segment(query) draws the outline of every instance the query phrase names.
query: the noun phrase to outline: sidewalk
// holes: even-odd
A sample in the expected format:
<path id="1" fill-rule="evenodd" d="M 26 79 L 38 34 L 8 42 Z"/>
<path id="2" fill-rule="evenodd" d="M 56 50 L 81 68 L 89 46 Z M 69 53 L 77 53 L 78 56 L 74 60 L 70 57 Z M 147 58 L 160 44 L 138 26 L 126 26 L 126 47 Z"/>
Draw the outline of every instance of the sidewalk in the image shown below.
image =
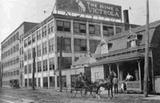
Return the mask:
<path id="1" fill-rule="evenodd" d="M 60 92 L 54 89 L 44 89 L 38 88 L 40 89 L 33 90 L 30 88 L 22 88 L 18 89 L 3 89 L 3 92 L 7 92 L 11 95 L 12 93 L 15 97 L 15 94 L 19 97 L 26 99 L 28 99 L 33 100 L 38 102 L 36 103 L 160 103 L 160 95 L 149 95 L 149 97 L 144 97 L 144 95 L 143 94 L 135 93 L 131 93 L 125 94 L 127 93 L 121 93 L 114 95 L 114 97 L 113 98 L 109 98 L 107 94 L 103 94 L 101 95 L 101 99 L 96 98 L 89 95 L 83 96 L 81 96 L 79 92 L 77 96 L 72 96 L 75 94 L 72 94 L 68 91 L 66 91 Z"/>
<path id="2" fill-rule="evenodd" d="M 144 99 L 149 100 L 160 100 L 160 95 L 149 95 L 148 97 L 144 97 Z"/>

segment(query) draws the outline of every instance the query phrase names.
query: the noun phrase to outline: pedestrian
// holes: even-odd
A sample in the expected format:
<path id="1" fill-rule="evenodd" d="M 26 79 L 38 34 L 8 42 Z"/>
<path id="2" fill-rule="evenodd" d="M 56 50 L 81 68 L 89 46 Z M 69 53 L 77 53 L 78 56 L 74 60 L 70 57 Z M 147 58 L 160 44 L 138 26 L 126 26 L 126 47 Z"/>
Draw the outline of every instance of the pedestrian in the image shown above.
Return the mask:
<path id="1" fill-rule="evenodd" d="M 113 83 L 114 93 L 118 93 L 118 79 L 116 75 L 113 79 Z"/>
<path id="2" fill-rule="evenodd" d="M 123 83 L 122 81 L 121 88 L 121 92 L 123 93 L 127 92 L 127 85 L 125 81 Z"/>
<path id="3" fill-rule="evenodd" d="M 126 81 L 130 81 L 133 80 L 133 76 L 131 74 L 127 73 L 126 80 Z"/>

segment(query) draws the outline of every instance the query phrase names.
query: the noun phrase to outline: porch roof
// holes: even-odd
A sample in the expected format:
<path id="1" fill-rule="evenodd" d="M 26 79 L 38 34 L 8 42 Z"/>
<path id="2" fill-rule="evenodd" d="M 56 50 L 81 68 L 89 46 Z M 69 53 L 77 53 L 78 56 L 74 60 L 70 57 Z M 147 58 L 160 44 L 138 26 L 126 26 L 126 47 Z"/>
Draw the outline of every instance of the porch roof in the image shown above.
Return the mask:
<path id="1" fill-rule="evenodd" d="M 98 61 L 89 65 L 90 66 L 95 66 L 104 64 L 117 63 L 121 62 L 134 60 L 139 59 L 144 57 L 144 53 L 142 52 L 138 52 L 138 50 L 136 51 L 128 51 L 128 52 L 124 54 L 118 55 L 115 54 L 114 56 L 109 56 L 102 58 L 100 60 L 96 60 Z"/>

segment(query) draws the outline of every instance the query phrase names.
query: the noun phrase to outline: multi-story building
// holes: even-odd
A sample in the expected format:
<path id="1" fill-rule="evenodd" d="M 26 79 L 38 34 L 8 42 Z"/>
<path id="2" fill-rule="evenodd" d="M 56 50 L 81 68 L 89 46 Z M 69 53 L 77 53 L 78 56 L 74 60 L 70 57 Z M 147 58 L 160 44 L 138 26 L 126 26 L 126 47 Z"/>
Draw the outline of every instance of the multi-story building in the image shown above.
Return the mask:
<path id="1" fill-rule="evenodd" d="M 2 65 L 0 61 L 0 87 L 2 87 Z"/>
<path id="2" fill-rule="evenodd" d="M 25 33 L 30 29 L 38 23 L 24 22 L 20 25 L 20 26 L 9 35 L 5 40 L 1 42 L 1 60 L 3 67 L 2 65 L 3 72 L 3 76 L 2 81 L 3 87 L 17 86 L 21 86 L 18 84 L 23 84 L 21 83 L 22 81 L 22 74 L 21 76 L 22 70 L 21 72 L 23 66 L 22 66 L 23 64 L 20 65 L 21 61 L 20 63 L 21 58 L 20 60 L 20 54 L 22 53 L 23 49 L 21 46 L 21 42 L 23 41 L 22 36 Z"/>
<path id="3" fill-rule="evenodd" d="M 60 37 L 63 37 L 63 59 L 62 68 L 62 76 L 63 86 L 65 87 L 69 85 L 70 83 L 70 79 L 69 81 L 70 76 L 66 71 L 65 73 L 66 69 L 68 71 L 73 62 L 77 60 L 80 56 L 88 54 L 91 54 L 95 52 L 97 46 L 101 40 L 105 38 L 106 39 L 111 36 L 115 35 L 120 32 L 124 30 L 124 24 L 122 23 L 108 21 L 102 20 L 97 20 L 97 19 L 81 17 L 64 15 L 57 14 L 53 14 L 32 29 L 24 35 L 24 87 L 28 87 L 32 85 L 33 60 L 33 51 L 35 48 L 36 54 L 36 69 L 35 76 L 36 86 L 39 87 L 46 88 L 44 87 L 50 88 L 55 87 L 55 88 L 59 86 L 58 76 L 59 60 L 60 43 L 61 43 Z M 136 27 L 136 25 L 131 25 L 131 27 Z"/>

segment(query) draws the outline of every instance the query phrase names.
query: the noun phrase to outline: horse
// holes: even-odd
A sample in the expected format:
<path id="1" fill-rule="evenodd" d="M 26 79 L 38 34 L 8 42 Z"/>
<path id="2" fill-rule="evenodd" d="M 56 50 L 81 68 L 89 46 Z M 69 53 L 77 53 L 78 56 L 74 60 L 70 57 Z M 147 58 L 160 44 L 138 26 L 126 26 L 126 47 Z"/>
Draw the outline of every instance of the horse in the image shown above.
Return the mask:
<path id="1" fill-rule="evenodd" d="M 110 79 L 101 79 L 97 81 L 96 80 L 97 89 L 96 94 L 98 97 L 99 99 L 100 97 L 100 96 L 99 92 L 102 86 L 105 90 L 108 90 L 108 97 L 110 97 L 110 94 L 112 98 L 113 96 L 113 84 Z"/>
<path id="2" fill-rule="evenodd" d="M 72 88 L 70 92 L 72 93 L 75 89 L 76 93 L 75 94 L 76 97 L 77 92 L 80 91 L 82 97 L 82 91 L 85 90 L 85 93 L 84 93 L 86 96 L 87 92 L 90 92 L 91 95 L 93 91 L 93 87 L 94 87 L 92 82 L 84 78 L 79 79 L 78 77 L 77 77 L 74 83 L 73 85 L 72 83 Z"/>
<path id="3" fill-rule="evenodd" d="M 114 77 L 113 80 L 113 85 L 114 93 L 117 94 L 118 92 L 118 78 Z"/>

